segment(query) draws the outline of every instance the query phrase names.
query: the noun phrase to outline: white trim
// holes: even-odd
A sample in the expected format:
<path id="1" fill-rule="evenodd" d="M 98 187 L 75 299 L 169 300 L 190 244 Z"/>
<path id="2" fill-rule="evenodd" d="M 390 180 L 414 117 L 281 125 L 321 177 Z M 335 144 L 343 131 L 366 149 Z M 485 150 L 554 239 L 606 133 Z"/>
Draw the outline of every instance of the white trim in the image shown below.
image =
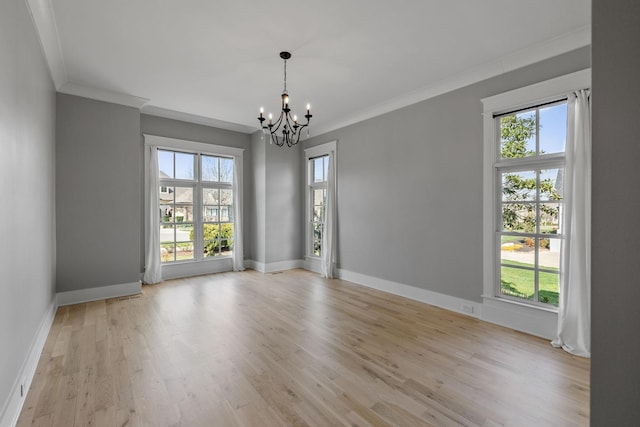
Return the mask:
<path id="1" fill-rule="evenodd" d="M 342 120 L 321 125 L 316 125 L 313 129 L 316 136 L 338 129 L 435 97 L 490 78 L 495 77 L 510 71 L 527 66 L 572 50 L 587 46 L 591 43 L 591 25 L 585 25 L 570 33 L 548 40 L 539 43 L 524 49 L 517 51 L 491 62 L 482 64 L 429 86 L 401 95 L 393 99 L 385 101 L 347 117 Z"/>
<path id="2" fill-rule="evenodd" d="M 363 286 L 379 290 L 442 308 L 462 314 L 477 318 L 482 318 L 482 304 L 477 302 L 455 297 L 408 285 L 358 273 L 342 269 L 337 269 L 337 274 L 340 279 L 355 283 Z"/>
<path id="3" fill-rule="evenodd" d="M 510 328 L 536 336 L 550 340 L 556 338 L 558 317 L 557 312 L 550 310 L 513 301 L 491 297 L 483 297 L 484 301 L 482 314 L 482 320 Z"/>
<path id="4" fill-rule="evenodd" d="M 23 364 L 20 370 L 17 374 L 9 396 L 7 400 L 4 404 L 0 413 L 0 426 L 3 427 L 15 426 L 25 401 L 27 393 L 29 389 L 37 368 L 38 363 L 47 338 L 55 317 L 57 306 L 55 300 L 52 301 L 39 326 Z M 23 394 L 21 397 L 21 387 L 22 386 Z M 7 343 L 7 348 L 12 344 Z"/>
<path id="5" fill-rule="evenodd" d="M 66 82 L 58 88 L 58 92 L 92 99 L 111 103 L 133 107 L 139 109 L 150 100 L 148 99 L 131 95 L 88 86 L 85 86 L 70 82 Z"/>
<path id="6" fill-rule="evenodd" d="M 68 79 L 57 26 L 51 0 L 27 0 L 27 6 L 31 15 L 50 74 L 57 90 L 66 83 Z"/>
<path id="7" fill-rule="evenodd" d="M 218 273 L 232 271 L 233 269 L 232 259 L 229 257 L 227 258 L 215 259 L 205 259 L 200 261 L 186 262 L 181 262 L 168 264 L 164 264 L 161 266 L 162 272 L 162 279 L 166 280 L 201 275 Z"/>
<path id="8" fill-rule="evenodd" d="M 143 134 L 146 146 L 151 145 L 156 145 L 160 148 L 167 148 L 175 150 L 185 151 L 186 150 L 209 155 L 223 155 L 237 157 L 242 157 L 244 149 L 214 144 L 210 143 L 171 138 L 149 134 Z"/>
<path id="9" fill-rule="evenodd" d="M 264 263 L 252 260 L 245 260 L 245 266 L 248 268 L 253 269 L 259 272 L 264 273 L 270 273 L 280 271 L 293 269 L 304 268 L 304 260 L 301 259 L 297 260 L 291 260 L 269 263 Z"/>
<path id="10" fill-rule="evenodd" d="M 512 110 L 552 100 L 557 97 L 579 89 L 587 88 L 591 86 L 591 68 L 579 71 L 503 93 L 481 99 L 483 106 L 483 110 L 486 120 L 488 116 L 492 118 L 493 114 L 498 114 Z"/>
<path id="11" fill-rule="evenodd" d="M 305 157 L 307 159 L 324 155 L 328 154 L 331 151 L 337 151 L 337 140 L 332 141 L 328 142 L 304 149 Z"/>
<path id="12" fill-rule="evenodd" d="M 61 292 L 57 292 L 57 300 L 58 306 L 63 306 L 113 298 L 137 294 L 141 293 L 141 281 L 126 283 L 93 288 L 88 288 L 71 291 Z"/>
<path id="13" fill-rule="evenodd" d="M 226 130 L 234 131 L 246 134 L 251 134 L 259 130 L 256 126 L 249 126 L 242 124 L 234 123 L 184 112 L 177 111 L 152 105 L 145 105 L 141 110 L 142 113 L 147 115 L 187 122 L 216 128 Z"/>

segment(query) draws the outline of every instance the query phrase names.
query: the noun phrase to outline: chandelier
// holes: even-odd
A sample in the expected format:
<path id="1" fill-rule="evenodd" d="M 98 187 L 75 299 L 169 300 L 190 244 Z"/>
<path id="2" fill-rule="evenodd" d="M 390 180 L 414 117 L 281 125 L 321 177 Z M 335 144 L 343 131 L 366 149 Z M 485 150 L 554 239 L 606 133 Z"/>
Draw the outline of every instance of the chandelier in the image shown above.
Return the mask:
<path id="1" fill-rule="evenodd" d="M 265 126 L 264 110 L 261 106 L 258 120 L 265 136 L 269 131 L 271 138 L 271 142 L 280 147 L 284 146 L 285 144 L 289 147 L 296 145 L 300 140 L 302 129 L 307 128 L 307 136 L 309 135 L 308 131 L 309 121 L 312 116 L 310 113 L 310 104 L 307 104 L 306 113 L 304 116 L 307 122 L 303 124 L 299 123 L 296 115 L 291 116 L 291 110 L 289 106 L 289 97 L 286 85 L 286 61 L 291 58 L 291 52 L 282 51 L 279 55 L 284 61 L 284 88 L 281 96 L 282 100 L 282 105 L 279 118 L 274 123 L 272 113 L 268 114 L 268 122 Z M 281 135 L 276 134 L 281 128 Z"/>

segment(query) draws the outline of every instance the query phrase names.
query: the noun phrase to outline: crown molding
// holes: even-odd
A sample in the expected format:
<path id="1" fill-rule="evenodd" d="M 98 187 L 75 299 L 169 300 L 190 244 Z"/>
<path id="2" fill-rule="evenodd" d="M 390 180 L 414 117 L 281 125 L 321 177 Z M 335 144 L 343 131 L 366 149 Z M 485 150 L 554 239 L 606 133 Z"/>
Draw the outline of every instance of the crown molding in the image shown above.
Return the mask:
<path id="1" fill-rule="evenodd" d="M 49 70 L 52 79 L 57 90 L 66 83 L 68 79 L 61 46 L 56 22 L 51 0 L 26 0 L 26 4 L 34 24 Z"/>
<path id="2" fill-rule="evenodd" d="M 82 97 L 118 104 L 133 107 L 139 109 L 149 101 L 149 99 L 139 97 L 127 94 L 81 85 L 69 82 L 62 85 L 58 90 L 58 92 Z"/>
<path id="3" fill-rule="evenodd" d="M 248 134 L 252 134 L 258 130 L 257 126 L 249 126 L 242 124 L 234 123 L 207 117 L 168 109 L 151 105 L 146 105 L 140 110 L 143 114 L 187 122 L 207 126 Z"/>
<path id="4" fill-rule="evenodd" d="M 454 76 L 431 85 L 378 104 L 354 114 L 342 120 L 314 127 L 314 136 L 317 136 L 420 102 L 443 94 L 541 61 L 583 47 L 588 46 L 591 42 L 591 28 L 588 24 L 574 31 L 515 52 L 490 62 L 474 67 Z"/>

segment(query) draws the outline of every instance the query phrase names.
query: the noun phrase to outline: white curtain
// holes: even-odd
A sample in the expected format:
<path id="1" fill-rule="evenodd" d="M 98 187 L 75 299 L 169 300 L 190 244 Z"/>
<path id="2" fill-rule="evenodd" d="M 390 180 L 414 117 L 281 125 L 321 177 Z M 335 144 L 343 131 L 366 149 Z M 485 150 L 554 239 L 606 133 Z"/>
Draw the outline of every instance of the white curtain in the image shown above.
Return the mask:
<path id="1" fill-rule="evenodd" d="M 234 159 L 234 175 L 233 198 L 234 225 L 233 246 L 232 263 L 233 261 L 233 271 L 241 271 L 245 269 L 244 264 L 242 214 L 242 158 L 237 155 Z"/>
<path id="2" fill-rule="evenodd" d="M 143 282 L 150 284 L 160 283 L 162 281 L 161 270 L 160 247 L 160 240 L 159 187 L 158 154 L 157 146 L 151 145 L 146 148 L 149 150 L 148 186 L 149 190 L 147 195 L 149 206 L 147 219 L 149 230 L 146 249 L 146 264 Z"/>
<path id="3" fill-rule="evenodd" d="M 579 356 L 590 357 L 591 289 L 591 237 L 590 233 L 591 221 L 591 131 L 589 90 L 579 90 L 569 95 L 568 104 L 568 118 L 565 173 L 564 182 L 564 214 L 562 227 L 567 238 L 562 246 L 561 263 L 563 274 L 560 283 L 560 294 L 558 318 L 558 337 L 551 343 L 557 347 L 561 347 L 568 352 Z"/>
<path id="4" fill-rule="evenodd" d="M 335 151 L 331 150 L 329 154 L 329 158 L 327 184 L 327 193 L 325 202 L 324 221 L 324 228 L 322 238 L 321 250 L 322 276 L 328 278 L 333 278 L 336 258 L 336 190 L 336 178 Z"/>

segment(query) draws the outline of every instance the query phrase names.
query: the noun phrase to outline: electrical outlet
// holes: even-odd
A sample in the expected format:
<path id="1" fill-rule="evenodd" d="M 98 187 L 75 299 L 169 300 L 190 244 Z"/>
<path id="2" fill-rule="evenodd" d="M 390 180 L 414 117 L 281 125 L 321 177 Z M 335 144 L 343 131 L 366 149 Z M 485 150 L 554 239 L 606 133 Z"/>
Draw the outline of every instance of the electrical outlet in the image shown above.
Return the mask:
<path id="1" fill-rule="evenodd" d="M 474 308 L 472 305 L 464 304 L 462 306 L 462 311 L 465 313 L 471 314 L 474 312 Z"/>
<path id="2" fill-rule="evenodd" d="M 24 397 L 24 384 L 20 384 L 20 396 L 23 397 Z"/>

